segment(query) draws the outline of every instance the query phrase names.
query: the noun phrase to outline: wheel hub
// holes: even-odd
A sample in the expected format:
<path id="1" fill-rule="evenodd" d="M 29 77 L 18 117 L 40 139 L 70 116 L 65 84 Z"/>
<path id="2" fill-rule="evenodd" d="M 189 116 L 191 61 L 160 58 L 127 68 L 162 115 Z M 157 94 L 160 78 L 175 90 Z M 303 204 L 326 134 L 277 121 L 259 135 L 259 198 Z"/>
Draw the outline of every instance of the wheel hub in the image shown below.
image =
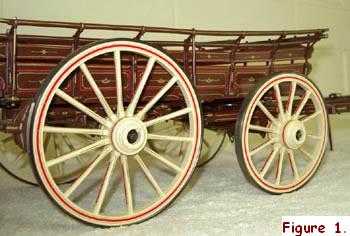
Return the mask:
<path id="1" fill-rule="evenodd" d="M 113 127 L 111 133 L 111 141 L 114 148 L 119 152 L 125 155 L 134 155 L 138 153 L 143 149 L 146 144 L 147 140 L 147 130 L 142 121 L 136 118 L 125 118 L 118 121 Z"/>
<path id="2" fill-rule="evenodd" d="M 293 149 L 297 149 L 301 147 L 305 141 L 306 139 L 306 132 L 303 123 L 297 120 L 293 120 L 288 122 L 284 125 L 284 126 L 282 130 L 282 138 L 283 142 L 288 148 Z"/>

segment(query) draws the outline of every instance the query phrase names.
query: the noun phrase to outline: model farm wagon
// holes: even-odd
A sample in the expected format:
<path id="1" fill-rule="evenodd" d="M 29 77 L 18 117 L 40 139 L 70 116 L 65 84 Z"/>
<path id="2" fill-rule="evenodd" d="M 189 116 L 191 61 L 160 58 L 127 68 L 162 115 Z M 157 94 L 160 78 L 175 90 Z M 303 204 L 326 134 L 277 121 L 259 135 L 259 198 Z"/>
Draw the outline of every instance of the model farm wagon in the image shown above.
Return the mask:
<path id="1" fill-rule="evenodd" d="M 55 22 L 13 19 L 0 19 L 4 31 L 0 36 L 0 126 L 2 133 L 0 164 L 11 174 L 24 181 L 39 184 L 52 201 L 66 213 L 84 222 L 102 226 L 126 225 L 146 220 L 166 208 L 186 186 L 197 165 L 202 165 L 210 160 L 221 146 L 226 135 L 235 141 L 236 156 L 247 179 L 259 188 L 272 193 L 284 193 L 293 191 L 303 186 L 314 174 L 322 161 L 328 141 L 328 112 L 335 113 L 349 110 L 349 99 L 333 95 L 325 101 L 317 86 L 307 76 L 311 70 L 309 60 L 316 42 L 327 37 L 326 29 L 287 31 L 216 31 L 117 25 Z M 54 28 L 74 32 L 71 36 L 29 35 L 21 32 L 29 28 L 39 31 Z M 133 37 L 102 40 L 81 35 L 89 31 L 107 31 L 120 35 L 124 33 Z M 164 35 L 171 39 L 158 40 Z"/>

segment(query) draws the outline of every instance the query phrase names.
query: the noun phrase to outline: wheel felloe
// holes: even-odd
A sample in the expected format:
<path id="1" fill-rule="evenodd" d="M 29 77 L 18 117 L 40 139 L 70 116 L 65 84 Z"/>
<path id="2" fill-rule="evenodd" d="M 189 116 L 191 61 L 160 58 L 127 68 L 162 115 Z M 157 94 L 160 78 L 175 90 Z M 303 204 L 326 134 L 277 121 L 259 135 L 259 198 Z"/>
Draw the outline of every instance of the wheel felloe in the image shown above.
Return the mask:
<path id="1" fill-rule="evenodd" d="M 144 44 L 131 41 L 109 40 L 89 45 L 72 54 L 53 71 L 47 83 L 42 89 L 37 99 L 33 114 L 31 128 L 32 141 L 31 152 L 33 158 L 35 169 L 45 191 L 58 206 L 70 215 L 84 222 L 104 226 L 114 226 L 130 224 L 145 220 L 160 212 L 178 195 L 185 186 L 194 170 L 199 153 L 202 133 L 201 115 L 198 101 L 190 82 L 183 72 L 168 56 L 156 49 Z M 71 133 L 96 137 L 86 145 L 68 152 L 57 154 L 53 161 L 46 158 L 43 142 L 43 136 L 51 133 L 57 133 L 62 134 Z M 55 109 L 55 98 L 60 98 L 65 104 L 89 117 L 93 125 L 78 128 L 53 126 L 48 123 L 47 114 L 48 109 Z M 144 71 L 133 96 L 130 101 L 126 103 L 121 74 L 124 63 L 123 55 L 132 55 L 145 58 Z M 89 66 L 91 61 L 95 61 L 101 55 L 110 56 L 115 72 L 115 91 L 116 97 L 113 101 L 104 94 L 105 90 L 97 84 Z M 90 86 L 98 102 L 98 108 L 85 104 L 62 89 L 61 85 L 73 73 L 82 73 Z M 89 153 L 94 155 L 75 181 L 69 185 L 59 186 L 52 176 L 52 168 L 61 163 L 67 164 L 79 158 L 83 158 Z M 152 116 L 152 110 L 157 104 L 162 102 L 169 90 L 176 86 L 184 99 L 184 107 L 162 116 Z M 142 99 L 143 90 L 147 89 L 146 84 L 155 65 L 159 66 L 169 73 L 170 80 L 147 100 Z M 180 136 L 152 133 L 152 126 L 178 119 L 186 120 L 189 126 L 189 132 Z M 151 142 L 165 141 L 184 143 L 185 148 L 183 157 L 163 155 L 147 144 Z M 103 114 L 95 110 L 102 110 Z"/>
<path id="2" fill-rule="evenodd" d="M 281 74 L 264 80 L 257 84 L 243 103 L 240 115 L 236 125 L 236 151 L 239 163 L 248 179 L 263 189 L 273 193 L 281 193 L 293 191 L 303 186 L 315 173 L 323 157 L 327 140 L 327 115 L 321 94 L 315 85 L 303 76 L 295 74 Z"/>

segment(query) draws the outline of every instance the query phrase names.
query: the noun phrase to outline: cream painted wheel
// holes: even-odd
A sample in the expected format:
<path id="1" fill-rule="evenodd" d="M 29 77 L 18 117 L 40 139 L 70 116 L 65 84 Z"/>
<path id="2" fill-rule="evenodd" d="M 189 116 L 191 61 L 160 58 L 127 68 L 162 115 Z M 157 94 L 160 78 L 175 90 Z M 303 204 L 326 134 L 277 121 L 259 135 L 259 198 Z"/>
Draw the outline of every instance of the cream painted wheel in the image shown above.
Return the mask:
<path id="1" fill-rule="evenodd" d="M 304 185 L 315 173 L 324 155 L 327 139 L 328 126 L 326 110 L 321 93 L 311 81 L 301 75 L 293 74 L 280 74 L 259 82 L 245 100 L 242 106 L 240 115 L 236 125 L 236 153 L 241 167 L 247 178 L 265 190 L 274 193 L 283 193 L 295 190 Z"/>
<path id="2" fill-rule="evenodd" d="M 24 182 L 32 184 L 37 184 L 34 174 L 30 165 L 28 153 L 16 145 L 11 134 L 7 134 L 1 133 L 0 150 L 1 154 L 0 163 L 3 168 L 11 175 Z M 63 153 L 80 147 L 85 144 L 83 138 L 73 135 L 68 135 L 50 134 L 45 136 L 45 145 L 47 148 L 47 152 L 48 158 L 53 158 L 52 153 Z M 75 161 L 77 162 L 70 165 L 72 166 L 67 166 L 62 163 L 58 165 L 52 170 L 54 178 L 60 184 L 69 182 L 75 179 L 82 168 L 86 167 L 88 158 L 80 158 Z"/>
<path id="3" fill-rule="evenodd" d="M 202 136 L 202 127 L 200 107 L 195 93 L 189 80 L 176 63 L 164 53 L 150 46 L 138 42 L 123 40 L 107 40 L 88 45 L 75 52 L 57 66 L 50 76 L 37 97 L 31 124 L 31 152 L 36 172 L 45 191 L 56 204 L 68 214 L 84 222 L 102 226 L 113 226 L 126 225 L 146 220 L 158 213 L 171 203 L 186 185 L 194 170 L 198 159 Z M 51 160 L 46 159 L 43 143 L 43 136 L 49 133 L 60 133 L 89 134 L 98 137 L 84 147 L 61 155 Z M 47 119 L 48 110 L 56 98 L 62 99 L 68 105 L 85 114 L 93 122 L 97 124 L 92 127 L 61 127 L 49 125 Z M 114 62 L 116 98 L 106 98 L 94 78 L 89 67 L 100 56 L 107 58 Z M 71 73 L 82 73 L 93 91 L 101 112 L 96 112 L 82 102 L 63 91 L 61 85 L 70 78 Z M 130 54 L 145 59 L 144 72 L 129 103 L 124 103 L 123 85 L 120 68 L 127 62 Z M 69 163 L 79 157 L 84 158 L 85 153 L 93 153 L 96 157 L 90 164 L 72 184 L 58 185 L 52 175 L 51 169 L 61 163 Z M 176 136 L 152 134 L 149 128 L 154 125 L 179 118 L 187 120 L 189 127 L 188 136 Z M 159 88 L 152 98 L 146 101 L 141 98 L 150 74 L 155 66 L 159 66 L 169 73 L 170 78 L 165 85 Z M 152 118 L 151 112 L 154 107 L 165 101 L 167 92 L 172 89 L 177 90 L 183 99 L 183 106 L 168 114 Z M 176 156 L 166 156 L 158 153 L 146 144 L 148 140 L 158 141 L 168 140 L 185 143 L 185 147 L 183 159 Z"/>

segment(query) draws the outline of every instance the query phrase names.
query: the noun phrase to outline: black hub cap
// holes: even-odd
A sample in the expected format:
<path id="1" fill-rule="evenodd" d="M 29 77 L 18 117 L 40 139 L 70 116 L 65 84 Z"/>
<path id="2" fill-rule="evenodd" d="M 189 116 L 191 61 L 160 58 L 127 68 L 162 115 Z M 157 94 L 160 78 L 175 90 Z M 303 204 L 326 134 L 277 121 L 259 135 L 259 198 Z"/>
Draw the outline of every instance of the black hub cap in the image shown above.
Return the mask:
<path id="1" fill-rule="evenodd" d="M 299 129 L 296 133 L 296 138 L 299 142 L 302 136 L 302 131 L 300 130 Z"/>
<path id="2" fill-rule="evenodd" d="M 138 138 L 138 134 L 136 130 L 134 129 L 130 131 L 129 132 L 127 136 L 128 142 L 132 144 L 136 142 Z"/>

